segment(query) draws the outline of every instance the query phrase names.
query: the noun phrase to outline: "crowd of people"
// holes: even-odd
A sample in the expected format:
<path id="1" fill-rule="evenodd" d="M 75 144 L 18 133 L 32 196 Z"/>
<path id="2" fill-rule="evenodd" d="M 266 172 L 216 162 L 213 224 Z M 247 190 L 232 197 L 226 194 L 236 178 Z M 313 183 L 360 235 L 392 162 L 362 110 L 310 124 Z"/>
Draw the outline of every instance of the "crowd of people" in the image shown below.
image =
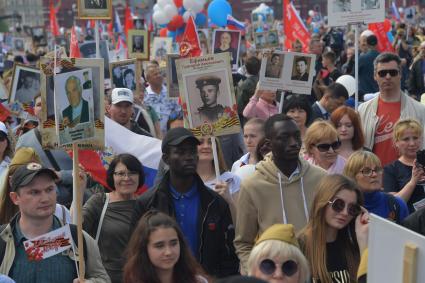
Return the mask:
<path id="1" fill-rule="evenodd" d="M 277 282 L 367 282 L 369 212 L 425 235 L 425 161 L 424 144 L 425 106 L 420 101 L 425 89 L 425 47 L 424 28 L 397 23 L 393 28 L 395 53 L 377 52 L 378 37 L 367 29 L 360 36 L 359 75 L 358 81 L 360 105 L 357 111 L 353 106 L 353 90 L 338 79 L 354 72 L 353 33 L 347 32 L 342 47 L 328 39 L 338 33 L 324 28 L 313 34 L 307 50 L 317 56 L 311 95 L 261 90 L 258 84 L 262 53 L 250 48 L 242 55 L 243 63 L 233 77 L 241 132 L 217 137 L 198 137 L 185 126 L 183 111 L 177 100 L 168 97 L 164 76 L 157 61 L 147 61 L 139 86 L 124 84 L 105 91 L 105 116 L 136 134 L 161 139 L 161 158 L 154 186 L 139 196 L 139 188 L 146 183 L 142 164 L 133 151 L 115 155 L 106 172 L 106 187 L 95 181 L 83 165 L 78 183 L 83 189 L 83 243 L 78 243 L 76 226 L 70 225 L 73 241 L 84 246 L 84 255 L 68 250 L 45 259 L 31 260 L 26 253 L 25 241 L 72 223 L 69 209 L 73 200 L 72 158 L 63 148 L 47 149 L 42 147 L 42 98 L 39 90 L 32 101 L 35 119 L 18 121 L 13 116 L 0 123 L 0 275 L 0 282 L 80 282 L 75 263 L 84 257 L 86 282 L 140 283 Z M 204 78 L 198 83 L 201 95 L 205 86 L 217 86 L 216 79 Z M 3 72 L 3 83 L 10 88 L 10 70 Z M 222 33 L 220 48 L 230 50 L 225 45 L 227 33 Z M 133 113 L 136 105 L 142 110 L 136 121 Z M 298 40 L 293 48 L 303 49 Z M 15 62 L 27 62 L 17 55 Z M 218 164 L 213 164 L 216 151 Z"/>

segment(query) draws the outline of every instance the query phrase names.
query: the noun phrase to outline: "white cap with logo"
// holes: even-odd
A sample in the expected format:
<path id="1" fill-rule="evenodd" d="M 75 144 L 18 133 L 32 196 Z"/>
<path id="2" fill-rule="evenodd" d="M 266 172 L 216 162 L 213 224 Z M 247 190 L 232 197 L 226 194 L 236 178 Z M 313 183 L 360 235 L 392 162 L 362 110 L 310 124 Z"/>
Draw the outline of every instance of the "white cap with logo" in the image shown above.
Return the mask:
<path id="1" fill-rule="evenodd" d="M 115 88 L 112 90 L 111 99 L 111 103 L 114 104 L 125 101 L 129 102 L 133 104 L 134 100 L 133 93 L 130 89 L 126 88 Z"/>

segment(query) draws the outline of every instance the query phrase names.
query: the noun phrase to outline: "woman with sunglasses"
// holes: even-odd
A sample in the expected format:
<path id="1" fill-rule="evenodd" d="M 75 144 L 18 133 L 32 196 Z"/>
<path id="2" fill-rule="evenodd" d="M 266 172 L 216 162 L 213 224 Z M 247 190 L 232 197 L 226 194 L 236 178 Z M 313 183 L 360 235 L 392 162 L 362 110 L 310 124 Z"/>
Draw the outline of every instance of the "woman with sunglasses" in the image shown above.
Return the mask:
<path id="1" fill-rule="evenodd" d="M 128 154 L 118 154 L 112 161 L 107 171 L 107 177 L 106 182 L 112 191 L 109 193 L 98 193 L 92 196 L 85 204 L 83 208 L 83 229 L 93 237 L 98 244 L 103 264 L 110 278 L 112 283 L 117 283 L 122 282 L 122 270 L 124 263 L 124 251 L 127 246 L 130 235 L 130 225 L 134 209 L 136 193 L 137 189 L 143 186 L 144 182 L 144 173 L 140 161 L 132 155 Z"/>
<path id="2" fill-rule="evenodd" d="M 348 159 L 352 153 L 363 148 L 364 142 L 364 136 L 359 115 L 352 108 L 345 106 L 341 106 L 332 112 L 330 119 L 332 123 L 337 130 L 339 138 L 341 145 L 339 153 L 343 158 Z"/>
<path id="3" fill-rule="evenodd" d="M 361 208 L 363 201 L 362 195 L 356 184 L 348 178 L 342 175 L 335 174 L 323 177 L 316 189 L 316 193 L 310 214 L 309 220 L 306 226 L 301 232 L 299 238 L 302 249 L 310 264 L 313 282 L 327 283 L 338 282 L 356 282 L 356 276 L 360 258 L 360 249 L 362 250 L 366 247 L 358 245 L 357 238 L 364 239 L 363 232 L 356 231 L 356 221 L 367 221 L 367 211 Z"/>
<path id="4" fill-rule="evenodd" d="M 373 152 L 363 151 L 357 151 L 350 156 L 345 166 L 343 174 L 348 177 L 352 178 L 356 182 L 364 197 L 364 207 L 370 212 L 382 217 L 397 222 L 399 225 L 408 214 L 408 209 L 406 203 L 401 198 L 382 191 L 382 178 L 383 170 L 380 159 Z"/>
<path id="5" fill-rule="evenodd" d="M 297 239 L 296 239 L 293 225 L 289 224 L 275 224 L 270 227 L 260 236 L 250 254 L 248 261 L 248 273 L 249 275 L 266 281 L 270 283 L 305 283 L 310 275 L 308 264 L 307 260 L 299 248 Z"/>
<path id="6" fill-rule="evenodd" d="M 208 283 L 200 266 L 192 255 L 190 250 L 178 225 L 170 216 L 158 211 L 148 211 L 140 220 L 130 240 L 126 253 L 127 260 L 124 267 L 123 283 L 177 283 L 181 282 L 188 283 Z"/>
<path id="7" fill-rule="evenodd" d="M 336 130 L 329 122 L 321 120 L 317 120 L 309 127 L 306 133 L 304 143 L 306 151 L 305 157 L 309 162 L 326 170 L 329 174 L 336 173 L 342 173 L 346 160 L 339 154 L 339 150 L 341 143 L 338 137 L 338 134 Z"/>

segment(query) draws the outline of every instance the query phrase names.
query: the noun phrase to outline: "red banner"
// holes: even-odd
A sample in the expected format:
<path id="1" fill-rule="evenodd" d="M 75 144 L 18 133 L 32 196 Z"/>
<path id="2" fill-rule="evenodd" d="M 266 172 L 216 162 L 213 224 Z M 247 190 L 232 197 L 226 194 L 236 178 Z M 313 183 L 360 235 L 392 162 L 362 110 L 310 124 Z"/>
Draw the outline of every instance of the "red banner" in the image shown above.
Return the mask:
<path id="1" fill-rule="evenodd" d="M 196 57 L 200 56 L 201 52 L 198 35 L 197 33 L 196 26 L 192 17 L 190 16 L 188 22 L 187 20 L 186 28 L 184 32 L 182 41 L 180 43 L 180 56 L 181 58 L 192 57 Z"/>
<path id="2" fill-rule="evenodd" d="M 73 58 L 81 58 L 80 51 L 78 44 L 78 39 L 76 33 L 74 25 L 71 30 L 70 45 L 70 57 Z"/>
<path id="3" fill-rule="evenodd" d="M 60 34 L 59 31 L 59 27 L 56 16 L 56 10 L 52 1 L 51 0 L 49 9 L 50 11 L 50 28 L 53 36 L 57 36 Z"/>
<path id="4" fill-rule="evenodd" d="M 387 36 L 388 28 L 387 24 L 384 22 L 380 22 L 382 23 L 372 23 L 368 25 L 368 29 L 372 31 L 374 33 L 378 40 L 378 44 L 377 49 L 379 52 L 394 52 L 394 49 L 392 45 Z"/>
<path id="5" fill-rule="evenodd" d="M 294 7 L 292 3 L 288 0 L 284 0 L 283 10 L 284 16 L 284 31 L 286 38 L 285 42 L 285 46 L 289 51 L 292 47 L 292 44 L 296 39 L 300 40 L 303 46 L 303 51 L 307 52 L 310 39 L 310 34 L 307 28 L 302 21 Z"/>

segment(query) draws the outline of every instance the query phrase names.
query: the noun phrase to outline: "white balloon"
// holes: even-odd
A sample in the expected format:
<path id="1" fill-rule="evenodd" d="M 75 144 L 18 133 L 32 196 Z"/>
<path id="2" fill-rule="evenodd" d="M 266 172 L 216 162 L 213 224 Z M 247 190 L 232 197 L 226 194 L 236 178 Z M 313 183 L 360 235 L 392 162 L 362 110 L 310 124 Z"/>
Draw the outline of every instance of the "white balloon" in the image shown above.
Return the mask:
<path id="1" fill-rule="evenodd" d="M 193 7 L 192 5 L 192 10 L 196 13 L 197 13 L 201 12 L 204 8 L 204 4 L 203 4 L 199 1 L 195 1 Z"/>
<path id="2" fill-rule="evenodd" d="M 173 4 L 173 0 L 158 0 L 157 3 L 160 7 L 164 8 L 167 4 Z"/>
<path id="3" fill-rule="evenodd" d="M 313 10 L 309 10 L 308 13 L 309 16 L 312 17 L 313 17 L 315 13 L 314 12 Z"/>
<path id="4" fill-rule="evenodd" d="M 196 0 L 183 0 L 183 7 L 187 10 L 193 10 L 193 7 L 197 5 Z"/>
<path id="5" fill-rule="evenodd" d="M 336 81 L 336 83 L 338 83 L 342 85 L 346 88 L 347 91 L 349 96 L 352 96 L 355 92 L 355 88 L 356 82 L 354 78 L 350 75 L 341 75 Z"/>
<path id="6" fill-rule="evenodd" d="M 155 12 L 162 9 L 159 5 L 159 4 L 156 3 L 153 7 L 153 12 Z"/>
<path id="7" fill-rule="evenodd" d="M 192 12 L 194 11 L 188 10 L 184 12 L 183 16 L 184 22 L 187 22 L 190 16 L 192 16 L 195 20 L 196 16 L 196 13 Z"/>
<path id="8" fill-rule="evenodd" d="M 164 7 L 163 11 L 170 21 L 175 15 L 179 14 L 178 13 L 178 10 L 176 6 L 173 4 L 168 4 Z"/>
<path id="9" fill-rule="evenodd" d="M 399 13 L 403 13 L 404 11 L 403 7 L 399 7 L 398 9 Z"/>
<path id="10" fill-rule="evenodd" d="M 164 12 L 165 11 L 160 10 L 155 12 L 154 12 L 153 16 L 153 20 L 158 24 L 163 25 L 161 24 L 166 24 L 170 21 Z"/>

